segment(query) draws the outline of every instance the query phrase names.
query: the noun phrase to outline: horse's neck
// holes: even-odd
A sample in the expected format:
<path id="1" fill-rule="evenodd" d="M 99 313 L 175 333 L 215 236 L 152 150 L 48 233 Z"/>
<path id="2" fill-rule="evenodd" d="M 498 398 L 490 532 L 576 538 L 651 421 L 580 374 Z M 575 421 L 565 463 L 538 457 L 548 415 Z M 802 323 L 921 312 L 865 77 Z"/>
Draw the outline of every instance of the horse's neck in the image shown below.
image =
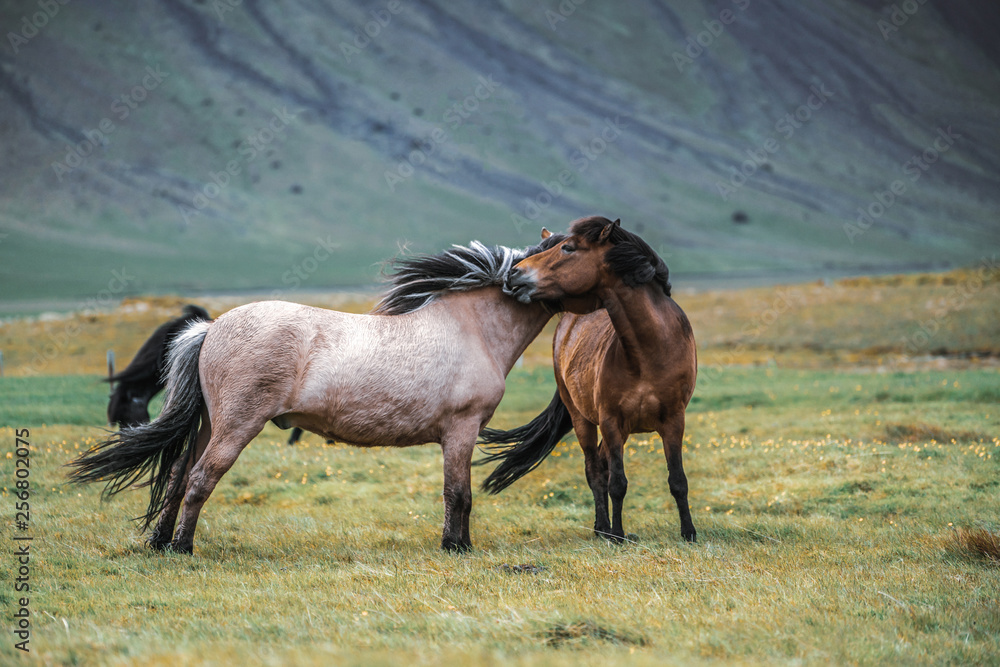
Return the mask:
<path id="1" fill-rule="evenodd" d="M 539 334 L 551 315 L 541 304 L 522 304 L 504 294 L 497 288 L 490 287 L 463 293 L 457 293 L 451 297 L 453 308 L 465 318 L 468 324 L 476 327 L 479 331 L 486 349 L 506 375 L 530 343 Z"/>
<path id="2" fill-rule="evenodd" d="M 634 288 L 620 284 L 611 289 L 604 290 L 600 295 L 624 352 L 628 364 L 638 371 L 645 365 L 659 357 L 670 330 L 669 320 L 670 300 L 657 286 L 649 284 Z"/>

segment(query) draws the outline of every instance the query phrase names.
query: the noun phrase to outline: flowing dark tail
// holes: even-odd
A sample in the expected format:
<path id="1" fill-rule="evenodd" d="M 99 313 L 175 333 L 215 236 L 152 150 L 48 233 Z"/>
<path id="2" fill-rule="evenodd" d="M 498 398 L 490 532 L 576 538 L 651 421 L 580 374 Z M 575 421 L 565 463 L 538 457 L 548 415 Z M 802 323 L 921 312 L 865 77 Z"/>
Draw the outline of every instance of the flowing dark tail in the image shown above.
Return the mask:
<path id="1" fill-rule="evenodd" d="M 205 403 L 202 393 L 199 376 L 199 356 L 210 322 L 200 321 L 192 324 L 175 338 L 171 346 L 167 366 L 167 398 L 161 414 L 151 422 L 133 427 L 123 428 L 68 465 L 76 468 L 69 476 L 73 483 L 107 482 L 101 498 L 106 499 L 131 486 L 149 473 L 150 499 L 146 514 L 135 519 L 142 522 L 142 532 L 158 516 L 166 502 L 171 471 L 176 461 L 186 454 L 193 455 Z"/>
<path id="2" fill-rule="evenodd" d="M 506 431 L 484 428 L 480 438 L 481 443 L 495 446 L 483 448 L 490 454 L 474 463 L 480 465 L 496 461 L 502 461 L 482 484 L 482 488 L 492 494 L 498 493 L 535 468 L 546 458 L 560 441 L 572 428 L 572 422 L 568 411 L 557 390 L 548 407 L 528 424 Z"/>

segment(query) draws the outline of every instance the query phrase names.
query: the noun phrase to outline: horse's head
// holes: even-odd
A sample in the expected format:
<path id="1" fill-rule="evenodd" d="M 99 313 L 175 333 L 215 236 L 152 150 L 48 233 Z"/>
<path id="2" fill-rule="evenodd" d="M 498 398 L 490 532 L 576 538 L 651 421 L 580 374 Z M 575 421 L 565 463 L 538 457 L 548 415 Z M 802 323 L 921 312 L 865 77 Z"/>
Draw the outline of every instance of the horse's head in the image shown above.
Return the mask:
<path id="1" fill-rule="evenodd" d="M 601 290 L 623 285 L 631 289 L 654 281 L 668 297 L 670 293 L 669 274 L 667 267 L 650 246 L 638 236 L 621 228 L 619 220 L 611 221 L 602 217 L 589 217 L 572 222 L 569 235 L 553 235 L 543 228 L 542 237 L 546 248 L 521 260 L 509 274 L 506 284 L 507 292 L 524 303 L 535 301 L 557 301 L 567 312 L 586 313 L 602 307 Z"/>
<path id="2" fill-rule="evenodd" d="M 112 392 L 108 408 L 108 424 L 116 424 L 120 427 L 131 427 L 146 423 L 150 421 L 148 405 L 152 395 L 148 391 L 137 391 L 124 383 L 119 383 Z"/>

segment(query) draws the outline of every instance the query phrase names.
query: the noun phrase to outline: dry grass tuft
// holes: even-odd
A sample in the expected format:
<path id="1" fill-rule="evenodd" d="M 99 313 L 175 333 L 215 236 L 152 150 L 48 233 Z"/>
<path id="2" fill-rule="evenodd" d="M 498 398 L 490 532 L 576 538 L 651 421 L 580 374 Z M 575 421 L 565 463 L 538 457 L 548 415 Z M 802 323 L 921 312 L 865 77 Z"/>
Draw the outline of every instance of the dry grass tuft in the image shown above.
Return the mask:
<path id="1" fill-rule="evenodd" d="M 903 442 L 922 442 L 935 441 L 940 443 L 989 441 L 991 438 L 985 434 L 981 433 L 965 431 L 949 431 L 933 425 L 917 422 L 919 423 L 905 424 L 895 423 L 886 425 L 886 433 L 890 441 Z"/>
<path id="2" fill-rule="evenodd" d="M 647 646 L 647 641 L 641 636 L 633 636 L 605 628 L 589 620 L 568 624 L 558 624 L 550 627 L 544 634 L 547 644 L 554 647 L 558 647 L 583 643 L 589 640 L 594 640 L 632 646 Z"/>
<path id="3" fill-rule="evenodd" d="M 975 529 L 957 528 L 952 534 L 947 545 L 950 550 L 963 556 L 984 560 L 995 566 L 1000 566 L 1000 535 L 983 528 Z"/>
<path id="4" fill-rule="evenodd" d="M 536 574 L 546 570 L 544 566 L 529 563 L 514 565 L 504 563 L 495 567 L 498 571 L 509 574 L 524 574 L 522 573 Z"/>

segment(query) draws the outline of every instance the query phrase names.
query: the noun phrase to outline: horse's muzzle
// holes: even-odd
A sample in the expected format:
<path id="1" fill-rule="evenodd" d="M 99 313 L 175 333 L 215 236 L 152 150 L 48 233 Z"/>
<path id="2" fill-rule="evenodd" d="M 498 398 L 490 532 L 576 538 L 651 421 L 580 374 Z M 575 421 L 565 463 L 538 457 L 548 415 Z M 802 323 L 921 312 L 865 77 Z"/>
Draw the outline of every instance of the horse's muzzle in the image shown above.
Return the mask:
<path id="1" fill-rule="evenodd" d="M 522 271 L 516 267 L 511 269 L 506 278 L 502 289 L 505 293 L 519 301 L 526 304 L 531 303 L 534 289 L 534 282 Z"/>

